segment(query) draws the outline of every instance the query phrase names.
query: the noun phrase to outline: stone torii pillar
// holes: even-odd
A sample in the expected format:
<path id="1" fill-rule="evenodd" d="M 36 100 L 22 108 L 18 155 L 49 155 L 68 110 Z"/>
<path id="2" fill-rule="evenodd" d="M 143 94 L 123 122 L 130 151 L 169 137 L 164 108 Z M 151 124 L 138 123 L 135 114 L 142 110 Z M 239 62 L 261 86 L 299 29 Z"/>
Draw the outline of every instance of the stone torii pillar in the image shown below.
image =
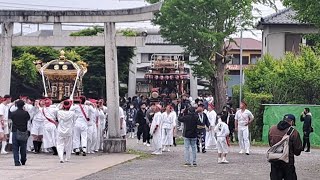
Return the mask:
<path id="1" fill-rule="evenodd" d="M 108 113 L 108 126 L 112 128 L 108 128 L 109 136 L 107 140 L 105 140 L 104 147 L 105 152 L 126 152 L 126 140 L 121 138 L 120 133 L 120 129 L 119 106 L 119 92 L 118 69 L 117 57 L 116 36 L 116 30 L 114 22 L 109 22 L 104 24 L 105 50 L 105 58 L 106 80 L 107 101 Z"/>
<path id="2" fill-rule="evenodd" d="M 10 94 L 11 74 L 11 70 L 12 66 L 11 67 L 12 61 L 12 39 L 13 33 L 14 23 L 10 22 L 5 22 L 1 24 L 1 32 L 2 30 L 0 41 L 0 84 L 1 82 L 0 89 L 0 96 L 3 96 L 7 94 Z"/>

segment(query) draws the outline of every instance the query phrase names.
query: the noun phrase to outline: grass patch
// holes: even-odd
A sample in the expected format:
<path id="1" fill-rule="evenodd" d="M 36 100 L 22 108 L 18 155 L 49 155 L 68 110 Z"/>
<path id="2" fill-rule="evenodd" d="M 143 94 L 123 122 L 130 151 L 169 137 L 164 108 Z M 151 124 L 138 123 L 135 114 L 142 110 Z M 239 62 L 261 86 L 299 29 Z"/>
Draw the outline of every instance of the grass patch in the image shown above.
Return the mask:
<path id="1" fill-rule="evenodd" d="M 126 153 L 136 155 L 138 156 L 137 159 L 146 159 L 152 157 L 152 155 L 144 152 L 131 149 L 128 149 Z"/>

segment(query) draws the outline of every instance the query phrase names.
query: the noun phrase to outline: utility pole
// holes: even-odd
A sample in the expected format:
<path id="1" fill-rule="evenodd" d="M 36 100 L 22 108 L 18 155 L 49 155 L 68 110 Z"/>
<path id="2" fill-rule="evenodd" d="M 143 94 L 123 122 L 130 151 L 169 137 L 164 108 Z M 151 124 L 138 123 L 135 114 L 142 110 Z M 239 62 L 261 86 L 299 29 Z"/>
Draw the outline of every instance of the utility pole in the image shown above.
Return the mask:
<path id="1" fill-rule="evenodd" d="M 243 29 L 241 26 L 240 37 L 240 88 L 239 103 L 239 107 L 242 100 L 242 94 L 243 78 L 243 63 L 242 65 L 243 61 Z"/>

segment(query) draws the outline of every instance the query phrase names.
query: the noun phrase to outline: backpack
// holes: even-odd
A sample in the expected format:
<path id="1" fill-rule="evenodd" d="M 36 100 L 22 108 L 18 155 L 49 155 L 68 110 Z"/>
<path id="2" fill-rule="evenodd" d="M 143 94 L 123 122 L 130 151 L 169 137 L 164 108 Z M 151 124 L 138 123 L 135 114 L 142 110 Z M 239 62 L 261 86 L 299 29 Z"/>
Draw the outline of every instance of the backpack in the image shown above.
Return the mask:
<path id="1" fill-rule="evenodd" d="M 294 130 L 294 128 L 292 127 L 290 127 L 287 132 L 283 137 L 282 140 L 272 146 L 267 152 L 267 158 L 270 163 L 275 162 L 282 162 L 289 163 L 289 145 L 290 137 Z"/>

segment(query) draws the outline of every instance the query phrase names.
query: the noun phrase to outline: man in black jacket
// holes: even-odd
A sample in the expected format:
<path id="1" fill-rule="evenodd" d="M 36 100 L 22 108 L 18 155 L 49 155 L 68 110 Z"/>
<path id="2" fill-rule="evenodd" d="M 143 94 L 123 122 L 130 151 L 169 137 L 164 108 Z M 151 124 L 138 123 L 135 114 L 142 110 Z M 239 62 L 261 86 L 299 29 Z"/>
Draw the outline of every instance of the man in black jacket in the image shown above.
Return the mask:
<path id="1" fill-rule="evenodd" d="M 143 136 L 143 144 L 149 146 L 150 146 L 150 136 L 149 132 L 150 130 L 149 123 L 148 123 L 146 115 L 147 115 L 146 104 L 147 103 L 143 102 L 140 105 L 140 109 L 137 113 L 136 120 L 137 125 L 138 123 L 138 130 L 137 134 L 138 142 L 139 144 L 141 137 L 142 134 Z"/>
<path id="2" fill-rule="evenodd" d="M 25 165 L 27 159 L 26 156 L 27 142 L 27 138 L 25 141 L 17 139 L 17 131 L 23 132 L 27 132 L 27 125 L 30 118 L 30 116 L 28 112 L 24 110 L 23 109 L 23 108 L 25 104 L 22 100 L 20 100 L 16 102 L 16 104 L 18 110 L 12 113 L 11 117 L 13 125 L 12 126 L 12 137 L 13 153 L 15 166 L 18 166 Z M 20 150 L 21 160 L 19 157 L 19 152 Z"/>
<path id="3" fill-rule="evenodd" d="M 299 156 L 301 153 L 302 149 L 302 145 L 300 137 L 298 131 L 293 129 L 291 136 L 290 134 L 289 150 L 289 163 L 287 163 L 280 161 L 275 162 L 271 162 L 271 168 L 270 179 L 273 180 L 297 180 L 296 170 L 295 169 L 295 165 L 294 167 L 295 161 L 294 156 Z M 288 115 L 285 115 L 282 121 L 281 121 L 276 125 L 271 127 L 269 131 L 269 137 L 268 135 L 269 143 L 270 147 L 271 147 L 280 141 L 281 141 L 284 135 L 289 133 L 289 134 L 292 132 L 288 132 L 290 127 L 294 126 L 295 124 L 295 116 L 291 114 L 286 114 Z"/>
<path id="4" fill-rule="evenodd" d="M 305 123 L 303 125 L 303 151 L 305 148 L 307 144 L 307 150 L 304 152 L 310 152 L 310 134 L 312 131 L 312 116 L 309 108 L 305 108 L 300 117 L 301 122 Z"/>
<path id="5" fill-rule="evenodd" d="M 197 132 L 197 151 L 199 154 L 200 150 L 200 142 L 201 140 L 202 152 L 202 153 L 206 153 L 205 147 L 205 143 L 206 133 L 207 129 L 211 126 L 210 125 L 207 115 L 203 112 L 204 110 L 204 104 L 200 103 L 197 108 L 198 121 Z"/>
<path id="6" fill-rule="evenodd" d="M 192 161 L 193 166 L 197 166 L 196 157 L 196 149 L 197 133 L 198 117 L 199 116 L 195 113 L 195 109 L 191 107 L 190 109 L 189 107 L 189 113 L 188 110 L 184 110 L 188 112 L 185 112 L 179 117 L 178 121 L 184 123 L 183 135 L 184 139 L 184 145 L 185 149 L 184 154 L 185 162 L 185 166 L 191 166 L 190 151 L 189 151 L 191 147 L 192 151 Z"/>

